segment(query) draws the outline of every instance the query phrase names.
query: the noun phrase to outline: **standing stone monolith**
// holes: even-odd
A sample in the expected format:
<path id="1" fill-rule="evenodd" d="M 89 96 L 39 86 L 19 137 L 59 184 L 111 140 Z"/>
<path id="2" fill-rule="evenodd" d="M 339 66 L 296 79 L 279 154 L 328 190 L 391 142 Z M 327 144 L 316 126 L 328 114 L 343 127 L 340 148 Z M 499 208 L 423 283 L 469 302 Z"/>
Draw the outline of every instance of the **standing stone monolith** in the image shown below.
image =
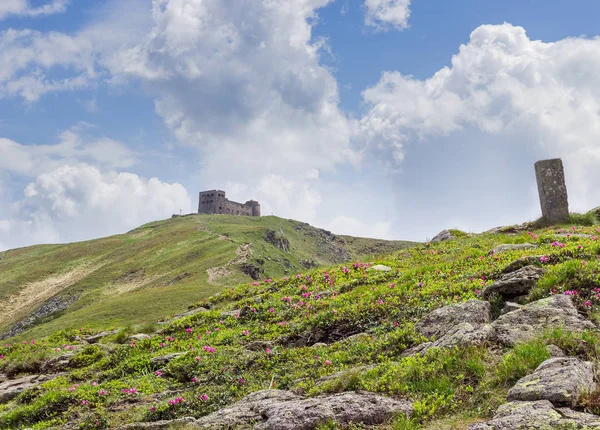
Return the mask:
<path id="1" fill-rule="evenodd" d="M 567 222 L 569 217 L 567 189 L 566 188 L 563 165 L 560 158 L 554 159 L 542 160 L 535 162 L 535 169 L 539 195 L 542 213 L 542 217 L 548 222 L 555 223 Z"/>

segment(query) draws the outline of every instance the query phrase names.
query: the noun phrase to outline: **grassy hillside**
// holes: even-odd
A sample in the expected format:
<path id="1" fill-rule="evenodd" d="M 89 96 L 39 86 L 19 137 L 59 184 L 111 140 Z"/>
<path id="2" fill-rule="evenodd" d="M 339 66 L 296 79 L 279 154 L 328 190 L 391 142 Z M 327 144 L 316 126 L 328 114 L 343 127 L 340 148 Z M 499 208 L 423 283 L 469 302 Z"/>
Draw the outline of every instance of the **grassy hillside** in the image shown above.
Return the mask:
<path id="1" fill-rule="evenodd" d="M 38 337 L 66 327 L 76 328 L 83 326 L 96 329 L 150 322 L 186 310 L 189 304 L 210 296 L 225 287 L 252 280 L 249 273 L 258 279 L 280 276 L 313 267 L 327 265 L 403 248 L 410 243 L 337 236 L 306 224 L 270 216 L 258 218 L 217 215 L 195 215 L 175 218 L 146 224 L 126 234 L 78 243 L 59 245 L 43 245 L 0 252 L 0 302 L 4 305 L 0 317 L 0 334 L 5 333 L 19 321 L 24 322 L 23 328 L 32 328 L 27 336 Z"/>
<path id="2" fill-rule="evenodd" d="M 44 339 L 32 339 L 0 347 L 0 379 L 43 372 L 55 377 L 0 405 L 0 428 L 80 428 L 111 429 L 126 423 L 203 416 L 228 406 L 250 393 L 269 388 L 291 390 L 308 396 L 357 390 L 365 390 L 412 402 L 414 411 L 412 418 L 399 415 L 376 427 L 381 429 L 410 430 L 467 429 L 469 424 L 489 419 L 505 400 L 509 388 L 551 356 L 547 344 L 561 349 L 565 354 L 597 363 L 600 356 L 600 335 L 597 329 L 573 333 L 559 326 L 533 333 L 531 340 L 508 346 L 491 341 L 448 349 L 431 348 L 423 355 L 406 353 L 427 339 L 414 328 L 417 321 L 439 307 L 474 299 L 519 258 L 545 271 L 535 287 L 520 301 L 524 304 L 555 295 L 569 295 L 584 318 L 597 324 L 600 319 L 600 247 L 597 228 L 572 225 L 525 232 L 470 234 L 453 231 L 456 238 L 447 242 L 420 245 L 378 257 L 373 262 L 391 267 L 390 271 L 373 270 L 369 264 L 358 261 L 318 269 L 294 271 L 287 277 L 245 283 L 195 303 L 192 307 L 207 310 L 187 317 L 173 319 L 162 325 L 128 328 L 102 339 L 99 344 L 89 345 L 81 338 L 96 333 L 94 320 L 83 323 L 81 329 L 59 331 Z M 600 414 L 600 391 L 582 394 L 574 408 Z M 525 243 L 535 246 L 494 252 L 497 245 Z M 143 330 L 152 336 L 146 339 L 132 339 L 127 336 Z M 319 430 L 342 428 L 333 422 L 323 422 Z M 502 303 L 490 298 L 494 315 L 498 315 Z M 153 234 L 151 225 L 130 234 Z M 159 428 L 196 428 L 182 424 Z M 173 220 L 192 225 L 197 220 Z M 366 428 L 358 423 L 352 429 Z M 560 428 L 597 428 L 574 426 Z M 286 223 L 272 218 L 269 222 Z"/>

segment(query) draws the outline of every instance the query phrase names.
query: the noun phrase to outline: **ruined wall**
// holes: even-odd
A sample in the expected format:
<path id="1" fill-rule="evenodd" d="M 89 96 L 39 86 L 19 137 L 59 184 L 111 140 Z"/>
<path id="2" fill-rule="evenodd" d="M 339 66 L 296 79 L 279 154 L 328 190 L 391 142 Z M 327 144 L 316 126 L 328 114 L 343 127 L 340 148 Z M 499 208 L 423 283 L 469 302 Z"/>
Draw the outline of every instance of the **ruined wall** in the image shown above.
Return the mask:
<path id="1" fill-rule="evenodd" d="M 225 192 L 221 190 L 211 190 L 207 191 L 199 192 L 199 198 L 198 213 L 215 214 L 227 214 L 245 216 L 260 216 L 260 205 L 258 202 L 250 200 L 243 204 L 228 200 L 225 196 Z"/>

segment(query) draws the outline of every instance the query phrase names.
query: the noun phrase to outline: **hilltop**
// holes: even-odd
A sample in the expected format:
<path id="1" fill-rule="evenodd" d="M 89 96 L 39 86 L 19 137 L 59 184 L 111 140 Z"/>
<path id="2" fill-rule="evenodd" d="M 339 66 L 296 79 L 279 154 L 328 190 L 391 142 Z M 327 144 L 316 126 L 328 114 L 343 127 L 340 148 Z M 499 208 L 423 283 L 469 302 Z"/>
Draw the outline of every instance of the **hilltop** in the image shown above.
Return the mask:
<path id="1" fill-rule="evenodd" d="M 478 235 L 452 230 L 442 242 L 419 244 L 370 259 L 292 272 L 281 277 L 252 280 L 189 304 L 189 313 L 175 316 L 160 324 L 129 326 L 105 333 L 93 328 L 92 318 L 78 329 L 57 331 L 47 338 L 30 338 L 0 348 L 0 408 L 0 428 L 171 429 L 348 429 L 415 430 L 600 429 L 600 393 L 594 379 L 600 357 L 600 245 L 596 239 L 600 230 L 587 217 L 571 217 L 574 224 L 525 229 L 521 227 L 501 228 Z"/>
<path id="2" fill-rule="evenodd" d="M 239 283 L 274 277 L 389 252 L 410 246 L 411 242 L 370 239 L 335 235 L 328 231 L 312 227 L 305 223 L 268 216 L 260 218 L 225 215 L 190 215 L 149 223 L 124 234 L 83 242 L 58 245 L 42 245 L 0 252 L 0 297 L 3 307 L 0 317 L 0 338 L 26 333 L 30 337 L 39 337 L 64 328 L 79 328 L 108 329 L 132 324 L 151 323 L 168 316 L 186 311 L 189 305 Z"/>

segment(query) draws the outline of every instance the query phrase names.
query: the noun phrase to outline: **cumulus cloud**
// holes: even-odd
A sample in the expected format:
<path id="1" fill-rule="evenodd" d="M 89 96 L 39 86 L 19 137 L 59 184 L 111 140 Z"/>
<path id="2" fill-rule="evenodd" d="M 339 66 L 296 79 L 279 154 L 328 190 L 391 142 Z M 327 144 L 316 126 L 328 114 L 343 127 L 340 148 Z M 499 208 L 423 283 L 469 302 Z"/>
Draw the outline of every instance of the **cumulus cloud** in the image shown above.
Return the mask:
<path id="1" fill-rule="evenodd" d="M 380 31 L 386 31 L 391 29 L 402 30 L 407 29 L 410 16 L 410 6 L 411 0 L 364 0 L 364 6 L 366 10 L 365 21 L 366 25 Z"/>
<path id="2" fill-rule="evenodd" d="M 70 1 L 71 0 L 53 0 L 40 6 L 35 7 L 30 4 L 29 0 L 3 0 L 0 3 L 0 20 L 4 19 L 12 15 L 15 16 L 20 16 L 33 17 L 50 15 L 65 12 Z"/>
<path id="3" fill-rule="evenodd" d="M 460 135 L 465 143 L 477 136 L 478 142 L 469 144 L 474 154 L 488 153 L 500 145 L 500 159 L 507 159 L 516 164 L 525 159 L 528 164 L 536 158 L 561 156 L 565 162 L 572 204 L 576 209 L 588 208 L 600 202 L 600 189 L 592 185 L 600 181 L 600 172 L 597 168 L 600 159 L 600 38 L 569 38 L 550 43 L 530 39 L 523 28 L 506 23 L 502 25 L 484 25 L 473 31 L 467 44 L 461 46 L 448 67 L 444 67 L 429 78 L 421 80 L 395 72 L 385 72 L 377 84 L 362 93 L 369 110 L 361 120 L 358 135 L 371 149 L 394 157 L 397 165 L 415 149 L 414 141 L 434 142 L 438 145 L 459 145 L 453 138 Z M 529 188 L 533 178 L 528 176 L 522 186 Z M 502 176 L 514 174 L 508 169 Z"/>
<path id="4" fill-rule="evenodd" d="M 84 164 L 74 166 L 65 165 L 47 173 L 40 175 L 26 187 L 23 200 L 17 202 L 11 207 L 13 216 L 0 220 L 0 246 L 11 247 L 34 243 L 78 240 L 92 236 L 101 236 L 120 233 L 148 221 L 165 218 L 181 210 L 185 213 L 190 212 L 192 207 L 190 198 L 184 187 L 177 183 L 170 184 L 161 181 L 157 178 L 146 179 L 132 173 L 111 171 L 102 172 L 98 168 Z"/>
<path id="5" fill-rule="evenodd" d="M 76 164 L 82 162 L 90 162 L 102 168 L 111 169 L 130 167 L 136 162 L 136 154 L 130 150 L 122 143 L 106 137 L 95 137 L 82 132 L 82 127 L 75 127 L 64 131 L 60 134 L 58 143 L 51 145 L 25 145 L 6 138 L 0 138 L 0 171 L 6 171 L 33 178 L 39 174 L 48 172 L 66 164 Z"/>

